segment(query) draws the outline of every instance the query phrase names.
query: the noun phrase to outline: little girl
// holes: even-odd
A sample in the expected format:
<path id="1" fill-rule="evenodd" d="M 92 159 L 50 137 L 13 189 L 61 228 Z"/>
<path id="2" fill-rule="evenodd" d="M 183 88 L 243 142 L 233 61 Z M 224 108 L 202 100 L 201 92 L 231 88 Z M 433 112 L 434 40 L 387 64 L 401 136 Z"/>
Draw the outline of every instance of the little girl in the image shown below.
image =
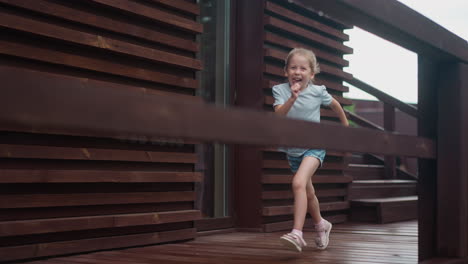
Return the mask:
<path id="1" fill-rule="evenodd" d="M 319 73 L 319 67 L 315 55 L 312 51 L 301 48 L 294 48 L 288 55 L 285 61 L 285 75 L 289 82 L 273 86 L 273 94 L 275 99 L 274 108 L 277 114 L 286 116 L 292 118 L 316 122 L 320 122 L 320 105 L 329 106 L 338 116 L 343 125 L 348 126 L 348 121 L 344 112 L 340 104 L 333 98 L 328 93 L 325 87 L 312 84 L 315 74 Z M 285 151 L 293 174 L 292 187 L 294 195 L 294 225 L 292 231 L 282 236 L 280 240 L 284 245 L 294 250 L 301 252 L 306 243 L 303 238 L 303 228 L 307 211 L 311 214 L 312 219 L 316 232 L 315 242 L 318 249 L 324 249 L 328 246 L 329 240 L 329 235 L 332 227 L 331 223 L 321 217 L 319 202 L 315 194 L 315 190 L 312 184 L 312 177 L 316 171 L 322 164 L 326 153 L 325 150 L 319 149 L 286 148 L 281 150 Z"/>

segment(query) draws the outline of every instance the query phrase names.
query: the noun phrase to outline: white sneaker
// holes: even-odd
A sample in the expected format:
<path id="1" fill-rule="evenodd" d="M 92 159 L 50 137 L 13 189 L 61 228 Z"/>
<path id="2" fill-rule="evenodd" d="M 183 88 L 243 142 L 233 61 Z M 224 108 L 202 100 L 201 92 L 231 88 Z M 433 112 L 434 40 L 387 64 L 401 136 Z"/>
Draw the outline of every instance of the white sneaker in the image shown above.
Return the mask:
<path id="1" fill-rule="evenodd" d="M 332 224 L 323 218 L 322 220 L 319 224 L 315 225 L 316 236 L 315 241 L 317 249 L 323 250 L 326 249 L 329 243 L 329 238 L 330 232 L 332 228 Z"/>

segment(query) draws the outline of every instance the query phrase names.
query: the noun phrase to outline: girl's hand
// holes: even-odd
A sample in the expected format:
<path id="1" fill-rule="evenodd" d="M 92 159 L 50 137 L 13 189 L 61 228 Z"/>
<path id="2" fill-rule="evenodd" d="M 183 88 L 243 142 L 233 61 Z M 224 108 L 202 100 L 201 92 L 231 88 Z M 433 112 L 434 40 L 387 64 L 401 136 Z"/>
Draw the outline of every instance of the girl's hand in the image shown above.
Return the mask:
<path id="1" fill-rule="evenodd" d="M 297 99 L 299 95 L 301 89 L 299 88 L 301 88 L 301 84 L 300 83 L 296 83 L 291 86 L 291 97 L 295 99 Z"/>

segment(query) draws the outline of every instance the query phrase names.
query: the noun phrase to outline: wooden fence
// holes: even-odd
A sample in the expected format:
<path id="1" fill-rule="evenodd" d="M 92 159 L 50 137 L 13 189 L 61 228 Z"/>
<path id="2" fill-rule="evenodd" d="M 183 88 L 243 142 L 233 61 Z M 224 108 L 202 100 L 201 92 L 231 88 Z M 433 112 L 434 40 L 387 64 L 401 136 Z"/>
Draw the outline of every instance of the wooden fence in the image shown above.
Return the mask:
<path id="1" fill-rule="evenodd" d="M 1 0 L 0 5 L 0 74 L 3 79 L 1 98 L 15 105 L 2 104 L 1 111 L 11 120 L 24 120 L 26 127 L 9 129 L 8 120 L 2 120 L 0 142 L 0 261 L 97 250 L 190 239 L 196 235 L 193 221 L 200 218 L 200 212 L 194 208 L 195 194 L 194 183 L 202 181 L 202 174 L 193 170 L 198 158 L 195 149 L 195 142 L 175 141 L 166 137 L 146 138 L 141 134 L 132 132 L 131 126 L 122 114 L 136 111 L 142 114 L 157 105 L 142 105 L 139 99 L 170 96 L 180 101 L 201 101 L 194 95 L 199 85 L 195 75 L 203 67 L 196 57 L 199 47 L 195 37 L 204 31 L 197 19 L 199 8 L 195 1 L 109 1 L 105 0 L 87 1 L 19 1 Z M 106 133 L 93 133 L 89 128 L 109 124 L 128 124 L 128 132 L 112 138 Z M 82 125 L 68 127 L 62 122 L 61 128 L 49 126 L 57 116 L 67 113 L 66 107 L 73 111 L 64 120 L 82 122 Z M 49 113 L 39 119 L 32 116 L 29 107 Z M 106 118 L 94 111 L 95 106 L 105 107 Z M 118 94 L 125 96 L 116 101 L 110 98 Z M 47 123 L 35 128 L 34 120 Z M 64 105 L 50 104 L 49 98 Z M 163 120 L 151 120 L 161 126 Z M 126 104 L 136 98 L 131 108 Z M 71 101 L 79 103 L 72 107 Z M 16 112 L 15 116 L 10 116 L 11 111 Z"/>

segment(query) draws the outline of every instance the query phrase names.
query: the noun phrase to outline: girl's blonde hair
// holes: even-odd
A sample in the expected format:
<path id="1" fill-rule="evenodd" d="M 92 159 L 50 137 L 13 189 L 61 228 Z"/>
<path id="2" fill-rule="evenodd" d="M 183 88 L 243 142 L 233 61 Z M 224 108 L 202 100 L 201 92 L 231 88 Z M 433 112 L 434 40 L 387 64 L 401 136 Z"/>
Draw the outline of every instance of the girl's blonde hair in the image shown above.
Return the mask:
<path id="1" fill-rule="evenodd" d="M 311 70 L 314 74 L 318 74 L 320 72 L 320 68 L 315 55 L 312 51 L 304 48 L 295 48 L 290 51 L 285 60 L 285 71 L 286 71 L 289 64 L 290 60 L 293 56 L 297 54 L 303 56 L 308 59 L 311 69 Z"/>

